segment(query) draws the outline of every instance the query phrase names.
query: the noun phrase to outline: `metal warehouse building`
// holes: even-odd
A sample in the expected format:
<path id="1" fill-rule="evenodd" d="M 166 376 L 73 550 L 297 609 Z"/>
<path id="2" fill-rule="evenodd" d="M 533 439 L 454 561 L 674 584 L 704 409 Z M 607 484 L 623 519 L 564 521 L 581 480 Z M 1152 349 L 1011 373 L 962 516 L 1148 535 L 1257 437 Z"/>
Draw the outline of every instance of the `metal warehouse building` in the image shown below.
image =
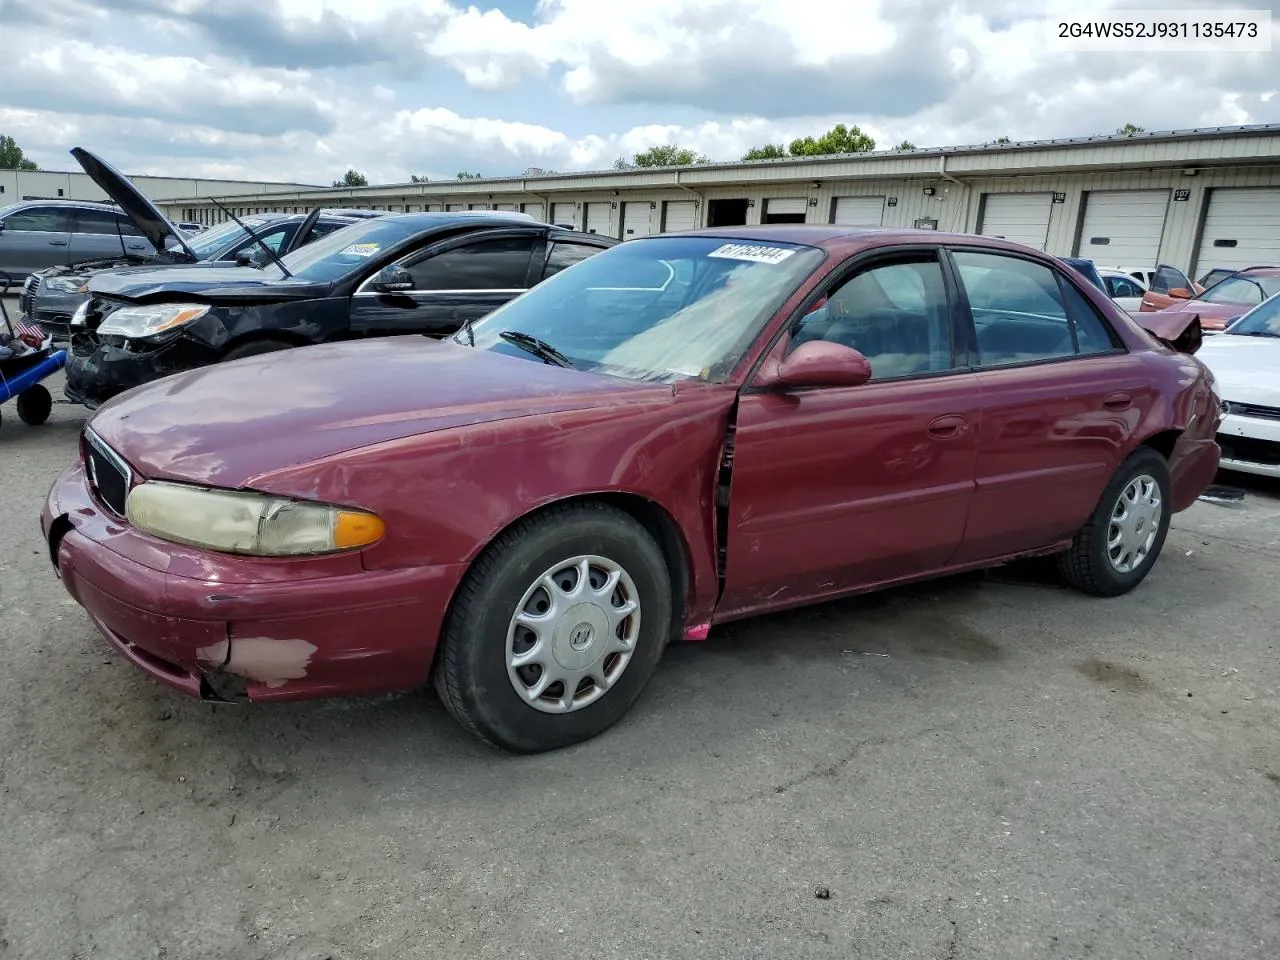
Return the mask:
<path id="1" fill-rule="evenodd" d="M 107 200 L 106 195 L 83 171 L 65 171 L 0 169 L 0 206 L 25 200 L 60 199 L 94 201 Z M 232 193 L 237 194 L 272 195 L 280 192 L 317 189 L 311 184 L 184 178 L 137 175 L 128 178 L 141 190 L 154 200 L 174 202 L 174 198 L 221 196 Z"/>
<path id="2" fill-rule="evenodd" d="M 519 210 L 548 221 L 627 240 L 659 232 L 710 226 L 797 222 L 910 227 L 1001 236 L 1056 254 L 1086 256 L 1107 267 L 1146 268 L 1165 261 L 1199 275 L 1212 268 L 1280 263 L 1280 124 L 973 146 L 631 170 L 405 184 L 219 197 L 239 215 L 256 211 L 304 211 L 315 205 L 359 207 L 400 212 L 478 209 Z M 213 224 L 225 218 L 211 203 L 194 198 L 166 202 L 173 217 Z"/>

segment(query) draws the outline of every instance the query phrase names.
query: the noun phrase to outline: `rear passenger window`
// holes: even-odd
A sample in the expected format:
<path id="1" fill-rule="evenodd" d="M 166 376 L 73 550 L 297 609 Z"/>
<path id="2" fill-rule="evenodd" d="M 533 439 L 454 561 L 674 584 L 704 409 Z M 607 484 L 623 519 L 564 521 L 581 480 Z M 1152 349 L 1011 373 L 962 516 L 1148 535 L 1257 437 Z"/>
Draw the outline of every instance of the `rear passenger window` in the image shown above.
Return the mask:
<path id="1" fill-rule="evenodd" d="M 856 349 L 869 360 L 874 381 L 900 378 L 947 371 L 953 368 L 950 316 L 941 266 L 934 258 L 889 263 L 863 270 L 833 290 L 799 321 L 792 345 L 814 340 L 837 343 Z"/>
<path id="2" fill-rule="evenodd" d="M 957 251 L 952 253 L 971 308 L 981 366 L 1003 366 L 1108 352 L 1115 345 L 1106 323 L 1072 284 L 1046 265 L 1004 255 Z"/>
<path id="3" fill-rule="evenodd" d="M 543 280 L 576 263 L 586 259 L 596 253 L 600 252 L 601 248 L 585 244 L 571 243 L 552 243 L 543 274 Z"/>

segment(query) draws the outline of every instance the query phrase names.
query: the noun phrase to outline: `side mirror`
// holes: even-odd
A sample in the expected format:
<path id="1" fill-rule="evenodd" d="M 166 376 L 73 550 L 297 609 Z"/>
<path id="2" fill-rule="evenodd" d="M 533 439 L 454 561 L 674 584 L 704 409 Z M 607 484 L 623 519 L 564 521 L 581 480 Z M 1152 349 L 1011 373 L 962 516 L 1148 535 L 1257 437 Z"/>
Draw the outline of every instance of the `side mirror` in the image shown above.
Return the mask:
<path id="1" fill-rule="evenodd" d="M 872 376 L 871 364 L 865 356 L 853 348 L 825 341 L 808 341 L 800 345 L 780 362 L 772 372 L 762 374 L 757 380 L 757 386 L 771 388 L 818 387 L 850 387 L 865 384 Z"/>
<path id="2" fill-rule="evenodd" d="M 235 258 L 235 264 L 239 267 L 245 267 L 253 265 L 254 258 L 252 253 L 248 249 L 237 251 Z"/>
<path id="3" fill-rule="evenodd" d="M 402 267 L 395 265 L 388 265 L 380 270 L 374 277 L 372 285 L 374 289 L 383 292 L 390 292 L 402 290 L 411 290 L 415 287 L 412 275 Z"/>
<path id="4" fill-rule="evenodd" d="M 1173 298 L 1180 299 L 1191 299 L 1193 295 L 1191 291 L 1185 288 L 1177 287 L 1179 288 L 1172 288 L 1168 291 L 1168 295 Z"/>

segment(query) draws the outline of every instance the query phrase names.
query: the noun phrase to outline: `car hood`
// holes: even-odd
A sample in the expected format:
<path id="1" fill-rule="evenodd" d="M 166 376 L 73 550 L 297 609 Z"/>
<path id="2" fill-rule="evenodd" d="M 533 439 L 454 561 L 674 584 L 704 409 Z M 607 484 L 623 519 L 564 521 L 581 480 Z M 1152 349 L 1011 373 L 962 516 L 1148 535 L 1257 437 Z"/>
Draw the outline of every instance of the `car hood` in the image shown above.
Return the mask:
<path id="1" fill-rule="evenodd" d="M 1243 314 L 1250 309 L 1249 305 L 1213 303 L 1193 299 L 1179 301 L 1155 313 L 1162 314 L 1197 314 L 1205 326 L 1220 330 L 1225 322 Z"/>
<path id="2" fill-rule="evenodd" d="M 263 269 L 231 266 L 212 271 L 203 263 L 178 267 L 148 267 L 113 270 L 94 276 L 89 285 L 89 293 L 122 299 L 136 300 L 183 294 L 192 295 L 202 301 L 254 302 L 310 299 L 324 296 L 328 289 L 328 284 L 283 277 L 277 269 L 269 266 Z"/>
<path id="3" fill-rule="evenodd" d="M 1207 339 L 1196 357 L 1210 369 L 1218 383 L 1218 393 L 1225 401 L 1280 407 L 1280 383 L 1277 379 L 1275 371 L 1280 368 L 1280 338 L 1245 336 L 1233 334 L 1224 334 Z"/>
<path id="4" fill-rule="evenodd" d="M 184 234 L 175 227 L 153 202 L 138 190 L 126 177 L 103 160 L 81 147 L 75 147 L 70 152 L 87 174 L 122 210 L 157 250 L 164 250 L 168 241 L 176 243 L 193 261 L 199 259 L 187 243 Z"/>
<path id="5" fill-rule="evenodd" d="M 295 348 L 174 375 L 124 393 L 105 404 L 89 419 L 89 426 L 144 476 L 230 488 L 252 486 L 254 479 L 364 446 L 442 430 L 579 409 L 670 400 L 674 391 L 669 384 L 643 383 L 572 370 L 420 336 L 408 336 Z"/>

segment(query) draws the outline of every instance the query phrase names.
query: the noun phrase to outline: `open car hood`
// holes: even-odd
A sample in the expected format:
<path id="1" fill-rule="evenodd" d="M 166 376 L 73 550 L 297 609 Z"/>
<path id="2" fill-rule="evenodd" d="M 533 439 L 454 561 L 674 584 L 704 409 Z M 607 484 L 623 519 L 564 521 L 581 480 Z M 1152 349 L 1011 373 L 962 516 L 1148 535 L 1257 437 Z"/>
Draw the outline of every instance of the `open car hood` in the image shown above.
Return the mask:
<path id="1" fill-rule="evenodd" d="M 1203 342 L 1203 331 L 1198 312 L 1169 310 L 1134 314 L 1131 315 L 1141 327 L 1158 340 L 1178 352 L 1189 354 L 1196 354 Z"/>
<path id="2" fill-rule="evenodd" d="M 83 148 L 75 147 L 70 152 L 91 179 L 115 202 L 158 251 L 165 251 L 168 238 L 173 238 L 193 262 L 200 259 L 187 243 L 184 235 L 165 216 L 156 205 L 143 194 L 122 174 L 107 163 Z"/>

